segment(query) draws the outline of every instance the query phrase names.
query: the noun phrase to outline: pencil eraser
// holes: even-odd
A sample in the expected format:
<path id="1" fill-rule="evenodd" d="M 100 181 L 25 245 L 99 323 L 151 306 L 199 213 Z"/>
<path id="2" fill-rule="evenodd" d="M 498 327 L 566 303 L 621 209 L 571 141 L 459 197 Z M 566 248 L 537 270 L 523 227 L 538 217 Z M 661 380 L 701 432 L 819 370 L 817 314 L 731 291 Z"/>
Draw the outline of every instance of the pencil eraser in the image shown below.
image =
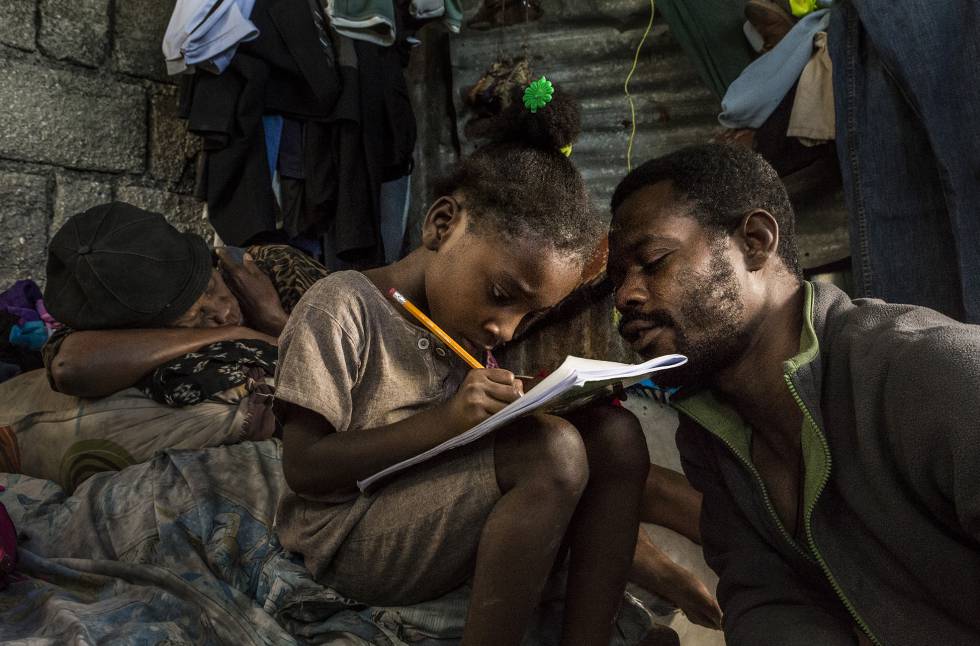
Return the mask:
<path id="1" fill-rule="evenodd" d="M 389 288 L 388 292 L 387 293 L 389 297 L 394 297 L 396 290 L 395 288 Z"/>

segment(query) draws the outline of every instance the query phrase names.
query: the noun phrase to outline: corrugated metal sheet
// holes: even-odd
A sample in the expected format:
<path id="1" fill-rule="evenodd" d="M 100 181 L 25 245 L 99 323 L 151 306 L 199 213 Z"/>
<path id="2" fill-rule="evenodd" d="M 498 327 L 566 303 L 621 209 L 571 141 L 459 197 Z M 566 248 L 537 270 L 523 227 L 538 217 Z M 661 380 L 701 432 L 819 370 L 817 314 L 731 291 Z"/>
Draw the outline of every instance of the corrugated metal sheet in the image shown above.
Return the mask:
<path id="1" fill-rule="evenodd" d="M 462 124 L 470 115 L 460 99 L 461 90 L 474 84 L 497 57 L 521 54 L 526 39 L 528 56 L 534 76 L 544 74 L 561 89 L 573 93 L 582 105 L 583 133 L 572 154 L 593 193 L 598 210 L 607 217 L 609 199 L 617 183 L 626 173 L 626 153 L 631 113 L 622 87 L 649 16 L 649 4 L 571 0 L 564 3 L 543 1 L 544 17 L 533 23 L 482 32 L 467 29 L 451 40 L 452 72 L 459 126 L 457 131 L 465 153 L 473 147 L 463 133 Z M 683 145 L 707 140 L 717 128 L 718 101 L 705 87 L 682 50 L 670 36 L 668 29 L 659 14 L 645 43 L 630 88 L 635 103 L 637 131 L 633 148 L 633 165 Z"/>

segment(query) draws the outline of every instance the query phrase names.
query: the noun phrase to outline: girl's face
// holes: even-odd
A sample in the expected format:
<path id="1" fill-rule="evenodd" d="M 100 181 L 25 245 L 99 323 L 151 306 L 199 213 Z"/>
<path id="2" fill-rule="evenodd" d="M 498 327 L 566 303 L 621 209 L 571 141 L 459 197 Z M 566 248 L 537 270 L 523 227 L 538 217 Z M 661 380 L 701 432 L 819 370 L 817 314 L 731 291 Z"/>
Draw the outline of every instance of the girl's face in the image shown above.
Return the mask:
<path id="1" fill-rule="evenodd" d="M 581 278 L 582 265 L 580 260 L 531 242 L 498 237 L 490 233 L 478 233 L 464 226 L 454 230 L 440 246 L 426 272 L 425 287 L 430 316 L 458 342 L 478 358 L 482 358 L 487 350 L 510 340 L 524 316 L 553 307 L 577 286 Z"/>

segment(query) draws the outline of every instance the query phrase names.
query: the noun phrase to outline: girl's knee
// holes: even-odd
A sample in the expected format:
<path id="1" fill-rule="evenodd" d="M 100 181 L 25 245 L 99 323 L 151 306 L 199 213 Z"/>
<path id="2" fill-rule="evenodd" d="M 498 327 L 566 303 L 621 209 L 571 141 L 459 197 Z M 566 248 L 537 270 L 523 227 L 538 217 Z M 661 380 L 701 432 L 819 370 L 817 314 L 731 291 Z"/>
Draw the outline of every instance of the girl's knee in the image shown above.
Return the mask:
<path id="1" fill-rule="evenodd" d="M 649 454 L 642 428 L 637 418 L 625 408 L 613 406 L 604 406 L 592 411 L 590 429 L 582 429 L 588 453 L 590 467 L 595 475 L 608 474 L 631 479 L 645 480 L 649 469 Z"/>
<path id="2" fill-rule="evenodd" d="M 536 424 L 535 433 L 538 437 L 541 473 L 542 477 L 551 481 L 553 485 L 578 499 L 586 487 L 589 477 L 589 467 L 585 445 L 577 429 L 570 422 L 558 417 L 543 415 L 534 417 Z"/>
<path id="3" fill-rule="evenodd" d="M 519 461 L 520 480 L 539 488 L 559 495 L 565 499 L 576 502 L 586 487 L 589 477 L 589 466 L 586 449 L 581 436 L 572 424 L 561 418 L 545 415 L 535 415 L 507 433 L 501 440 L 510 446 L 505 449 L 505 454 L 511 456 L 511 460 Z"/>

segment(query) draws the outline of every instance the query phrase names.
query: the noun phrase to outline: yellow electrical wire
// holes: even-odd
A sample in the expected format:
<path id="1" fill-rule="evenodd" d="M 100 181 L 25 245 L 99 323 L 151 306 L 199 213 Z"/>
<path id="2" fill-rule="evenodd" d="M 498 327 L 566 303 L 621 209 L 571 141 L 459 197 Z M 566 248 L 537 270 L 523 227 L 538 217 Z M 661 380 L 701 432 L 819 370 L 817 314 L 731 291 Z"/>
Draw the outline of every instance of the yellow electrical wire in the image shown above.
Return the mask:
<path id="1" fill-rule="evenodd" d="M 651 29 L 654 20 L 655 6 L 655 0 L 650 0 L 650 15 L 648 23 L 639 43 L 636 50 L 631 68 L 624 82 L 624 91 L 628 101 L 630 109 L 631 132 L 629 138 L 626 156 L 627 172 L 631 171 L 631 158 L 633 143 L 636 132 L 636 118 L 635 105 L 632 97 L 629 91 L 629 84 L 631 79 L 637 68 L 640 52 Z"/>

